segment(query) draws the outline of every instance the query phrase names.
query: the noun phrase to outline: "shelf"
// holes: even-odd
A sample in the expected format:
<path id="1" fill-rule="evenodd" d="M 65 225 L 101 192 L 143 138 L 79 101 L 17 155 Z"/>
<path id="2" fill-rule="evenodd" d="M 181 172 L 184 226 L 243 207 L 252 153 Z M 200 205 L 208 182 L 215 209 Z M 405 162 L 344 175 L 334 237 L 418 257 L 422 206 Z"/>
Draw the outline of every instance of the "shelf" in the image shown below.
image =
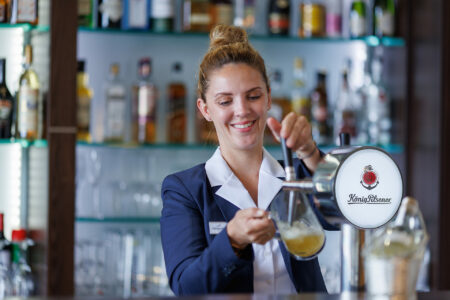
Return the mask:
<path id="1" fill-rule="evenodd" d="M 32 25 L 25 23 L 23 24 L 0 24 L 0 30 L 3 29 L 11 29 L 18 28 L 22 29 L 26 32 L 32 31 L 45 32 L 49 32 L 50 28 L 49 26 L 45 25 Z"/>
<path id="2" fill-rule="evenodd" d="M 160 219 L 159 217 L 112 217 L 104 218 L 78 217 L 74 220 L 79 223 L 159 223 Z"/>
<path id="3" fill-rule="evenodd" d="M 337 43 L 358 42 L 362 42 L 369 46 L 377 46 L 382 45 L 388 47 L 404 47 L 405 43 L 404 39 L 397 37 L 384 37 L 380 38 L 376 36 L 368 36 L 360 38 L 301 38 L 293 36 L 283 36 L 261 35 L 255 35 L 249 34 L 250 39 L 268 41 L 290 41 L 295 42 L 318 43 Z M 115 34 L 133 34 L 153 36 L 180 37 L 193 37 L 208 38 L 208 33 L 194 32 L 154 32 L 147 30 L 139 30 L 133 29 L 129 30 L 80 27 L 79 32 Z"/>
<path id="4" fill-rule="evenodd" d="M 0 139 L 0 145 L 13 144 L 20 144 L 23 148 L 34 147 L 42 148 L 46 148 L 48 145 L 46 140 L 35 140 L 17 139 Z"/>

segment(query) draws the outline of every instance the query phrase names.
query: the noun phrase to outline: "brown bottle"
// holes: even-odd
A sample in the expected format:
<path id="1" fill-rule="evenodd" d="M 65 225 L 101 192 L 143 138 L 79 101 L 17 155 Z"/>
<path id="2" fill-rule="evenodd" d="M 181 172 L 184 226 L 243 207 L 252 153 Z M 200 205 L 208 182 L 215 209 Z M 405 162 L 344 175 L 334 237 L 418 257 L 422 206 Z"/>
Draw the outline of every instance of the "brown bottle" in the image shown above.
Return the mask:
<path id="1" fill-rule="evenodd" d="M 185 143 L 186 141 L 186 89 L 184 84 L 179 77 L 180 77 L 182 70 L 182 64 L 178 62 L 172 66 L 173 77 L 172 77 L 176 79 L 168 85 L 168 91 L 167 89 L 168 98 L 167 129 L 167 141 L 170 143 Z"/>
<path id="2" fill-rule="evenodd" d="M 328 103 L 326 87 L 326 71 L 319 71 L 317 74 L 317 84 L 311 93 L 312 117 L 312 128 L 313 136 L 315 140 L 318 144 L 325 144 L 329 142 L 330 134 L 330 129 L 328 123 Z"/>

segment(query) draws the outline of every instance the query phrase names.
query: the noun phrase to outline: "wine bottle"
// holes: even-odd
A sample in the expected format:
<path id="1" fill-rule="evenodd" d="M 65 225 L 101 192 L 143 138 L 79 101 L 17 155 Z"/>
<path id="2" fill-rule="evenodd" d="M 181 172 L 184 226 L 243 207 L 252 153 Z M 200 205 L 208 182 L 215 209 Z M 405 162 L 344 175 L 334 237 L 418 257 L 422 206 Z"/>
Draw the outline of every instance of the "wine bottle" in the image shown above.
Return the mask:
<path id="1" fill-rule="evenodd" d="M 317 74 L 317 82 L 316 86 L 311 93 L 312 117 L 312 131 L 314 139 L 318 144 L 325 144 L 329 142 L 330 131 L 328 123 L 328 100 L 326 84 L 326 77 L 327 75 L 325 71 L 318 71 Z"/>
<path id="2" fill-rule="evenodd" d="M 151 11 L 151 27 L 152 31 L 157 32 L 170 32 L 174 30 L 174 15 L 175 9 L 173 0 L 152 0 Z"/>
<path id="3" fill-rule="evenodd" d="M 167 137 L 168 142 L 173 143 L 186 143 L 186 95 L 187 93 L 185 85 L 181 80 L 182 64 L 177 62 L 172 67 L 172 72 L 174 80 L 168 85 L 168 107 L 167 122 L 168 126 Z"/>
<path id="4" fill-rule="evenodd" d="M 231 0 L 215 0 L 212 2 L 211 17 L 211 22 L 212 22 L 211 26 L 213 27 L 220 24 L 223 25 L 232 25 L 233 23 L 233 8 Z"/>
<path id="5" fill-rule="evenodd" d="M 38 25 L 38 0 L 10 0 L 11 10 L 10 24 L 23 23 L 28 23 L 32 25 Z"/>
<path id="6" fill-rule="evenodd" d="M 93 0 L 78 0 L 78 26 L 89 27 L 93 27 Z"/>
<path id="7" fill-rule="evenodd" d="M 124 0 L 124 12 L 122 28 L 125 29 L 149 29 L 150 20 L 149 16 L 150 0 Z"/>
<path id="8" fill-rule="evenodd" d="M 289 1 L 285 0 L 271 0 L 269 6 L 269 19 L 268 17 L 269 22 L 268 24 L 270 33 L 276 35 L 287 35 L 289 31 L 289 20 L 290 10 Z"/>
<path id="9" fill-rule="evenodd" d="M 110 75 L 105 87 L 106 104 L 105 127 L 105 135 L 104 142 L 112 142 L 121 143 L 125 141 L 126 135 L 127 110 L 126 89 L 119 77 L 119 64 L 112 64 L 110 67 Z"/>
<path id="10" fill-rule="evenodd" d="M 396 9 L 394 0 L 375 0 L 373 7 L 373 34 L 377 36 L 394 36 L 395 32 L 395 19 Z"/>
<path id="11" fill-rule="evenodd" d="M 4 0 L 0 0 L 0 23 L 8 23 L 9 19 L 8 21 L 9 1 Z"/>
<path id="12" fill-rule="evenodd" d="M 90 127 L 91 103 L 93 95 L 93 92 L 91 88 L 89 88 L 88 83 L 89 78 L 85 71 L 85 61 L 78 61 L 77 80 L 77 140 L 88 142 L 91 142 Z"/>
<path id="13" fill-rule="evenodd" d="M 184 13 L 183 27 L 185 31 L 200 32 L 208 32 L 211 27 L 211 22 L 210 9 L 211 5 L 209 0 L 186 0 L 184 3 Z"/>
<path id="14" fill-rule="evenodd" d="M 354 1 L 353 1 L 351 5 L 350 16 L 350 36 L 353 37 L 361 37 L 367 35 L 366 12 L 366 5 L 365 1 L 356 0 Z"/>
<path id="15" fill-rule="evenodd" d="M 11 138 L 12 123 L 14 104 L 14 100 L 6 85 L 6 59 L 2 58 L 0 60 L 0 138 Z"/>

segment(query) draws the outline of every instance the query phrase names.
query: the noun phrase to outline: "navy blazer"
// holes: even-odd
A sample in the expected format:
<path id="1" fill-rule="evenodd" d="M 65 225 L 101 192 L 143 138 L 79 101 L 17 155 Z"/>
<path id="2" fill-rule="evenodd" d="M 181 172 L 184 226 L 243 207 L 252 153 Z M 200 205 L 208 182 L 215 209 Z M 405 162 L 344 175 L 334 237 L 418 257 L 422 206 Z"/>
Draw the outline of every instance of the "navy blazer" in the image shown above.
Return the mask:
<path id="1" fill-rule="evenodd" d="M 253 293 L 253 252 L 251 249 L 249 257 L 239 258 L 232 249 L 226 230 L 222 231 L 216 235 L 209 234 L 209 222 L 227 222 L 231 220 L 239 208 L 215 193 L 221 186 L 211 187 L 203 163 L 187 170 L 167 176 L 163 182 L 162 189 L 163 208 L 160 222 L 162 243 L 167 274 L 171 288 L 177 296 L 184 295 L 219 293 Z M 327 292 L 317 258 L 309 261 L 298 261 L 289 254 L 281 241 L 280 248 L 289 276 L 298 292 Z M 303 178 L 311 174 L 299 159 L 293 159 L 298 178 Z"/>

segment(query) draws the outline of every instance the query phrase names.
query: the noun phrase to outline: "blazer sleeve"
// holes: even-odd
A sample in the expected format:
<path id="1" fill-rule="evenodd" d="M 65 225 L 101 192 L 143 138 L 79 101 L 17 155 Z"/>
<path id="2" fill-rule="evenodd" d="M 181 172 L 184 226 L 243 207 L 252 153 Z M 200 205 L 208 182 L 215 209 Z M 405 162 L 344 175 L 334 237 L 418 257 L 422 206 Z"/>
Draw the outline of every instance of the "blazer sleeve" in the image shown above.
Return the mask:
<path id="1" fill-rule="evenodd" d="M 201 210 L 186 186 L 187 182 L 176 175 L 169 175 L 163 182 L 162 189 L 163 210 L 160 222 L 162 243 L 163 250 L 170 287 L 177 296 L 184 295 L 226 292 L 226 287 L 233 279 L 234 272 L 242 267 L 253 263 L 253 252 L 248 259 L 241 259 L 234 253 L 225 228 L 209 244 L 206 235 L 203 215 Z"/>

